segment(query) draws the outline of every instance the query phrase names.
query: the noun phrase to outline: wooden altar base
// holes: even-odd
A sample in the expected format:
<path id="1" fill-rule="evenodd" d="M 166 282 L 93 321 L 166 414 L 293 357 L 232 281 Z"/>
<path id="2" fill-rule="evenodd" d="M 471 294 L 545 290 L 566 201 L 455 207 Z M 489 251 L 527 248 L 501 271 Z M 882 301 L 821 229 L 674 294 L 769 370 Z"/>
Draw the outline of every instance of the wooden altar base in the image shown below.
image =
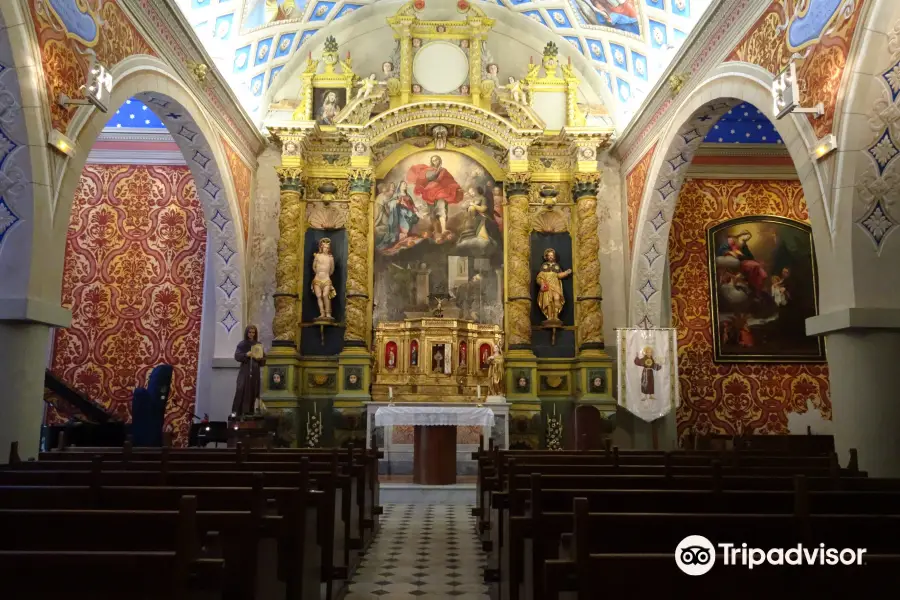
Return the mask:
<path id="1" fill-rule="evenodd" d="M 452 485 L 456 483 L 456 450 L 457 430 L 456 426 L 414 426 L 414 432 L 413 483 L 424 485 Z"/>

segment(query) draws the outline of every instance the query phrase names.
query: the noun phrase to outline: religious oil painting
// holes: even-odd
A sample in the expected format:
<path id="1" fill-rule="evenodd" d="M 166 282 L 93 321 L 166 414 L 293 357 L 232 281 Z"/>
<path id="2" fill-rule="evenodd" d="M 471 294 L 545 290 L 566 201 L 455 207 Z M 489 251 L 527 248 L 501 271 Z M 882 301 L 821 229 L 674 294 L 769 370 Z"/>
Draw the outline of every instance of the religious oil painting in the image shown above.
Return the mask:
<path id="1" fill-rule="evenodd" d="M 343 109 L 346 105 L 346 89 L 342 88 L 315 88 L 313 92 L 313 114 L 315 121 L 321 125 L 334 125 L 336 117 Z"/>
<path id="2" fill-rule="evenodd" d="M 754 216 L 730 220 L 711 227 L 707 232 L 715 357 L 715 362 L 822 362 L 826 359 L 822 337 L 805 335 L 805 320 L 817 314 L 817 291 L 818 283 L 811 230 L 808 225 L 780 217 Z"/>
<path id="3" fill-rule="evenodd" d="M 503 325 L 503 225 L 502 182 L 495 180 L 488 169 L 466 154 L 444 150 L 425 150 L 410 155 L 391 168 L 376 184 L 374 228 L 375 250 L 375 323 L 431 316 L 439 300 L 445 318 L 464 319 L 478 323 Z"/>

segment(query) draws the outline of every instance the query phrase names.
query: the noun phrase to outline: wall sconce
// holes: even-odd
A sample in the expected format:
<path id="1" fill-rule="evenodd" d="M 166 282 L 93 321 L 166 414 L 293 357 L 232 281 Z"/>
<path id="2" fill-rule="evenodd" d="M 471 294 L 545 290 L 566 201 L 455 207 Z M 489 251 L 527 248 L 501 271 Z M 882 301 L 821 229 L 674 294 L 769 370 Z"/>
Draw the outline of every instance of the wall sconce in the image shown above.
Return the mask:
<path id="1" fill-rule="evenodd" d="M 816 160 L 821 160 L 837 149 L 837 142 L 835 134 L 829 134 L 817 142 L 817 143 L 811 155 Z"/>
<path id="2" fill-rule="evenodd" d="M 48 136 L 48 144 L 61 153 L 70 156 L 74 154 L 75 150 L 75 145 L 72 140 L 54 128 Z"/>
<path id="3" fill-rule="evenodd" d="M 810 114 L 817 118 L 824 114 L 824 106 L 822 101 L 810 108 L 802 108 L 801 87 L 797 77 L 796 65 L 792 60 L 788 67 L 776 76 L 772 83 L 771 90 L 773 101 L 773 110 L 778 120 L 789 114 L 795 113 Z"/>
<path id="4" fill-rule="evenodd" d="M 93 105 L 104 113 L 108 112 L 107 101 L 111 95 L 113 87 L 113 77 L 101 63 L 97 61 L 96 56 L 92 56 L 85 84 L 81 86 L 80 91 L 85 95 L 85 99 L 73 99 L 65 94 L 60 94 L 57 99 L 57 103 L 62 107 L 88 105 Z"/>

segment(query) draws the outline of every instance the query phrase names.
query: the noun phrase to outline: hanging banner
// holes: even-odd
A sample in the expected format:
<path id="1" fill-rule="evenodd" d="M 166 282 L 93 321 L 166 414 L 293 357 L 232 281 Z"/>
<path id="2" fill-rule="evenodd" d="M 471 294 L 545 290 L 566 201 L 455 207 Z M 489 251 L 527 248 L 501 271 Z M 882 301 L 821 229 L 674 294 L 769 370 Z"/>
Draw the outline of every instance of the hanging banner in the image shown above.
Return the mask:
<path id="1" fill-rule="evenodd" d="M 679 404 L 676 341 L 676 329 L 648 329 L 632 328 L 617 330 L 618 370 L 618 403 L 639 418 L 647 422 L 651 422 L 664 416 Z"/>

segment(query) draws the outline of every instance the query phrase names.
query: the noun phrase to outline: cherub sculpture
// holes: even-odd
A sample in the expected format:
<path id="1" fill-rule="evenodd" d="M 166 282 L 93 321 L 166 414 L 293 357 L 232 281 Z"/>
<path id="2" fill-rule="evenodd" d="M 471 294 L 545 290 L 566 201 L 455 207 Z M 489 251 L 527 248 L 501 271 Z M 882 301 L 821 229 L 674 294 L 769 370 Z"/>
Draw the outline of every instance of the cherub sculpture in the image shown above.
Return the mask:
<path id="1" fill-rule="evenodd" d="M 370 97 L 373 91 L 379 84 L 376 80 L 375 74 L 373 72 L 369 77 L 362 79 L 361 84 L 356 96 L 356 99 L 365 99 Z"/>
<path id="2" fill-rule="evenodd" d="M 521 80 L 516 80 L 513 76 L 509 76 L 508 81 L 510 82 L 505 87 L 509 92 L 512 101 L 518 103 L 523 104 L 527 104 L 527 98 L 524 90 L 524 86 Z"/>

